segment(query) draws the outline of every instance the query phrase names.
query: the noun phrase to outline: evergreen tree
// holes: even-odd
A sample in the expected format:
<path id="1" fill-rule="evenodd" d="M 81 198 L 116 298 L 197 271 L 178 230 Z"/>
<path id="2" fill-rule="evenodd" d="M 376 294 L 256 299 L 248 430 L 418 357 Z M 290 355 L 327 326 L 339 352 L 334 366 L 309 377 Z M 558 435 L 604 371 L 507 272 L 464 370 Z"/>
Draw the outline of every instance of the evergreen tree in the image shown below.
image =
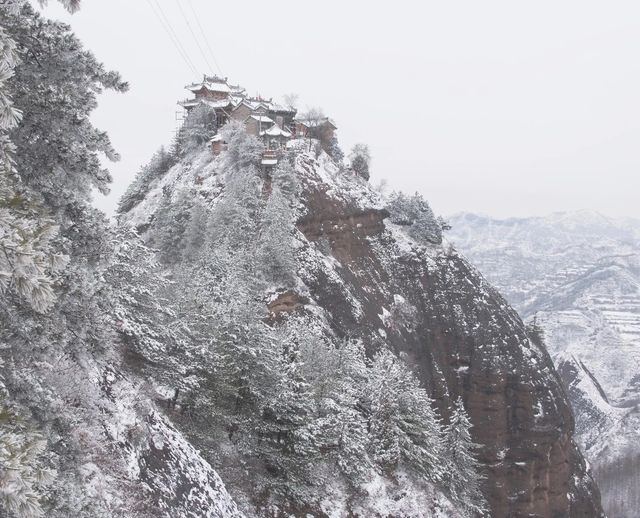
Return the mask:
<path id="1" fill-rule="evenodd" d="M 127 90 L 128 86 L 117 73 L 108 71 L 89 53 L 84 50 L 79 40 L 73 36 L 68 25 L 47 20 L 37 14 L 28 4 L 23 4 L 20 13 L 10 20 L 11 34 L 22 52 L 28 52 L 30 59 L 22 61 L 8 83 L 15 105 L 22 113 L 21 123 L 10 135 L 16 147 L 16 168 L 23 182 L 40 195 L 51 209 L 57 212 L 64 223 L 72 219 L 70 212 L 79 204 L 89 202 L 93 188 L 106 194 L 111 178 L 109 172 L 101 165 L 100 155 L 116 161 L 118 157 L 105 133 L 93 127 L 89 115 L 97 106 L 96 95 L 106 89 L 122 92 Z M 66 224 L 61 230 L 66 232 Z"/>
<path id="2" fill-rule="evenodd" d="M 182 240 L 183 244 L 183 260 L 189 262 L 193 261 L 198 257 L 199 252 L 205 241 L 206 235 L 208 216 L 208 212 L 203 203 L 197 200 L 191 209 Z"/>
<path id="3" fill-rule="evenodd" d="M 287 162 L 283 162 L 276 170 L 273 175 L 271 190 L 262 217 L 262 228 L 258 245 L 259 253 L 259 263 L 265 279 L 266 283 L 274 283 L 287 287 L 292 285 L 296 270 L 294 251 L 295 243 L 294 236 L 297 217 L 297 210 L 296 203 L 298 186 L 292 166 Z"/>
<path id="4" fill-rule="evenodd" d="M 335 135 L 329 139 L 328 147 L 328 153 L 335 162 L 340 166 L 342 166 L 344 158 L 344 153 L 340 147 L 338 139 Z"/>
<path id="5" fill-rule="evenodd" d="M 292 284 L 292 279 L 295 274 L 295 264 L 293 254 L 293 234 L 295 221 L 294 214 L 279 187 L 275 186 L 272 190 L 264 211 L 264 229 L 260 236 L 259 248 L 260 256 L 259 264 L 266 282 L 273 282 L 285 287 Z"/>
<path id="6" fill-rule="evenodd" d="M 356 175 L 368 180 L 370 176 L 369 167 L 370 169 L 371 155 L 368 146 L 364 144 L 356 144 L 352 149 L 349 156 L 351 168 Z"/>
<path id="7" fill-rule="evenodd" d="M 0 59 L 3 63 L 0 82 L 2 169 L 2 192 L 10 194 L 0 211 L 2 246 L 9 251 L 1 268 L 3 292 L 1 337 L 5 393 L 1 407 L 24 419 L 23 442 L 11 444 L 13 430 L 0 423 L 0 447 L 7 462 L 22 461 L 21 476 L 35 496 L 24 501 L 23 516 L 119 516 L 119 483 L 110 484 L 100 499 L 94 498 L 95 477 L 122 479 L 117 463 L 105 462 L 105 436 L 98 431 L 110 406 L 96 378 L 110 360 L 113 337 L 105 303 L 105 286 L 102 276 L 109 250 L 109 232 L 105 218 L 89 204 L 93 188 L 106 192 L 110 174 L 100 165 L 101 154 L 116 159 L 107 136 L 93 127 L 88 116 L 96 105 L 96 95 L 106 87 L 120 91 L 127 88 L 116 73 L 108 72 L 84 49 L 65 24 L 45 20 L 27 3 L 10 0 L 0 3 Z M 47 498 L 42 500 L 42 485 L 28 483 L 28 478 L 40 469 L 33 465 L 40 451 L 58 475 L 46 489 Z M 20 505 L 10 483 L 3 487 L 3 501 L 9 506 Z M 26 58 L 11 64 L 12 48 Z M 37 446 L 28 446 L 39 433 L 44 442 L 36 441 Z M 85 470 L 90 464 L 95 467 L 90 477 Z M 73 9 L 78 2 L 64 2 Z M 82 432 L 74 425 L 82 421 Z M 18 110 L 22 119 L 16 126 Z"/>
<path id="8" fill-rule="evenodd" d="M 58 233 L 58 228 L 48 215 L 45 207 L 33 199 L 33 195 L 20 184 L 20 179 L 15 168 L 15 146 L 9 137 L 9 132 L 15 129 L 23 114 L 14 104 L 9 94 L 10 84 L 18 60 L 16 43 L 0 24 L 0 249 L 0 292 L 4 297 L 17 296 L 16 303 L 25 302 L 38 312 L 47 311 L 55 301 L 54 286 L 57 277 L 67 263 L 67 257 L 55 251 L 52 241 Z M 0 7 L 4 20 L 17 15 L 22 2 L 16 0 L 6 2 Z"/>
<path id="9" fill-rule="evenodd" d="M 187 190 L 182 190 L 177 193 L 172 193 L 167 190 L 163 195 L 154 216 L 154 224 L 148 235 L 148 242 L 149 246 L 158 250 L 161 261 L 166 264 L 175 264 L 182 258 L 183 252 L 185 232 L 189 222 L 192 201 L 190 194 Z"/>
<path id="10" fill-rule="evenodd" d="M 287 499 L 300 488 L 310 483 L 314 478 L 313 462 L 317 459 L 318 454 L 316 429 L 312 425 L 314 421 L 314 412 L 309 383 L 302 370 L 302 358 L 298 344 L 287 328 L 270 328 L 265 330 L 262 340 L 267 341 L 275 354 L 270 375 L 274 391 L 265 391 L 260 422 L 255 423 L 258 438 L 258 442 L 250 455 L 264 460 L 267 473 L 272 473 L 261 484 L 273 494 L 278 494 L 280 499 Z"/>
<path id="11" fill-rule="evenodd" d="M 20 518 L 32 518 L 42 516 L 41 500 L 43 492 L 52 481 L 55 476 L 55 472 L 46 468 L 45 460 L 43 455 L 46 450 L 47 443 L 31 421 L 18 410 L 6 404 L 9 397 L 1 377 L 0 380 L 0 504 L 10 515 Z"/>
<path id="12" fill-rule="evenodd" d="M 346 339 L 335 345 L 311 334 L 302 337 L 304 371 L 309 380 L 316 407 L 316 419 L 311 425 L 318 448 L 324 451 L 331 451 L 337 467 L 355 485 L 365 481 L 372 467 L 367 450 L 368 444 L 367 420 L 361 409 L 366 396 L 368 374 L 362 342 Z"/>
<path id="13" fill-rule="evenodd" d="M 176 159 L 174 155 L 166 151 L 163 145 L 153 156 L 148 164 L 144 165 L 136 175 L 133 181 L 128 187 L 119 202 L 118 207 L 118 212 L 122 214 L 127 212 L 137 205 L 148 193 L 154 185 L 156 181 L 164 176 L 175 163 Z"/>
<path id="14" fill-rule="evenodd" d="M 113 253 L 109 266 L 105 271 L 105 278 L 110 288 L 111 302 L 111 314 L 116 328 L 128 352 L 136 355 L 151 363 L 171 363 L 175 351 L 186 347 L 187 340 L 185 336 L 187 332 L 179 321 L 170 301 L 163 297 L 163 291 L 170 282 L 166 274 L 162 271 L 153 251 L 145 246 L 135 231 L 129 228 L 123 227 L 116 229 L 113 238 Z M 176 375 L 182 369 L 176 368 Z"/>
<path id="15" fill-rule="evenodd" d="M 35 311 L 45 313 L 56 301 L 55 286 L 68 262 L 68 256 L 58 251 L 54 243 L 57 236 L 59 227 L 50 219 L 45 216 L 46 211 L 16 189 L 17 181 L 12 172 L 5 169 L 0 171 L 0 248 L 0 294 L 8 300 L 12 299 L 15 304 L 25 303 Z"/>
<path id="16" fill-rule="evenodd" d="M 485 502 L 481 490 L 481 484 L 482 478 L 479 472 L 480 465 L 473 453 L 479 446 L 472 441 L 470 433 L 471 423 L 465 411 L 462 399 L 458 398 L 455 403 L 449 422 L 443 429 L 444 446 L 450 466 L 445 479 L 452 494 L 457 501 L 466 507 L 472 516 L 485 510 Z"/>
<path id="17" fill-rule="evenodd" d="M 255 137 L 247 134 L 243 125 L 236 121 L 231 121 L 221 128 L 220 133 L 222 138 L 228 145 L 227 151 L 224 155 L 223 169 L 225 170 L 228 177 L 236 171 L 251 168 L 257 175 L 257 169 L 261 156 L 264 147 L 260 141 Z"/>
<path id="18" fill-rule="evenodd" d="M 418 381 L 398 359 L 389 350 L 382 350 L 373 358 L 367 390 L 368 399 L 366 404 L 369 410 L 369 427 L 371 438 L 370 450 L 376 462 L 384 472 L 392 472 L 402 465 L 416 472 L 427 480 L 433 482 L 440 482 L 444 475 L 441 460 L 443 456 L 443 448 L 440 436 L 440 424 L 426 391 L 420 387 Z"/>
<path id="19" fill-rule="evenodd" d="M 205 103 L 202 102 L 190 110 L 178 135 L 177 143 L 178 155 L 187 154 L 207 144 L 217 131 L 217 122 L 215 110 Z"/>
<path id="20" fill-rule="evenodd" d="M 410 202 L 416 215 L 413 223 L 410 229 L 410 235 L 419 242 L 428 242 L 438 244 L 442 243 L 442 228 L 440 223 L 436 218 L 431 208 L 425 199 L 419 193 L 415 193 Z"/>
<path id="21" fill-rule="evenodd" d="M 56 231 L 52 223 L 45 222 L 44 228 L 40 220 L 45 210 L 28 199 L 26 192 L 20 192 L 18 177 L 14 168 L 13 155 L 15 148 L 7 133 L 16 127 L 21 117 L 20 111 L 15 108 L 9 95 L 7 81 L 12 77 L 17 61 L 17 51 L 15 42 L 6 32 L 4 25 L 8 15 L 16 15 L 21 2 L 15 1 L 0 5 L 0 251 L 0 293 L 2 297 L 0 312 L 3 322 L 17 318 L 16 311 L 23 303 L 36 311 L 43 312 L 49 309 L 55 301 L 53 286 L 55 279 L 54 275 L 62 269 L 64 258 L 54 253 L 50 242 Z M 4 383 L 4 377 L 0 375 L 0 508 L 10 515 L 20 518 L 34 518 L 42 515 L 41 500 L 42 495 L 41 486 L 47 486 L 50 473 L 43 470 L 41 455 L 46 444 L 35 425 L 25 422 L 10 401 L 11 397 Z M 5 369 L 3 360 L 0 356 L 0 373 Z M 60 267 L 53 269 L 48 268 L 57 261 Z"/>

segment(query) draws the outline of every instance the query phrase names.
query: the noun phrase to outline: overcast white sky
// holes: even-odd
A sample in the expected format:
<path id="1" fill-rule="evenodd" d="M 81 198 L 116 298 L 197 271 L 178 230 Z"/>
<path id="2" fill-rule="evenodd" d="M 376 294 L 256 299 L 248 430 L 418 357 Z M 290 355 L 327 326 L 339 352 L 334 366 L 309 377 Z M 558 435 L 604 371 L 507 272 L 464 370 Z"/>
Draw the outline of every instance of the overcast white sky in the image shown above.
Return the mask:
<path id="1" fill-rule="evenodd" d="M 314 2 L 286 0 L 227 2 L 202 0 L 84 0 L 81 11 L 70 17 L 54 4 L 44 10 L 51 16 L 69 21 L 86 46 L 109 67 L 119 70 L 132 87 L 127 95 L 104 94 L 94 118 L 99 127 L 108 131 L 123 160 L 111 168 L 115 180 L 111 197 L 95 199 L 97 205 L 110 213 L 136 171 L 162 143 L 169 144 L 175 127 L 176 100 L 188 97 L 182 86 L 198 78 L 183 61 L 150 6 L 150 2 L 161 5 L 199 73 L 210 72 L 177 6 L 180 2 L 197 36 L 199 32 L 190 7 L 195 9 L 224 75 L 246 87 L 249 92 L 276 98 L 291 91 L 299 94 L 301 107 L 319 106 L 337 121 L 342 148 L 349 149 L 355 142 L 368 142 L 373 154 L 373 182 L 385 177 L 393 188 L 423 192 L 437 213 L 448 214 L 465 210 L 500 216 L 518 216 L 587 208 L 615 216 L 640 216 L 640 1 L 435 1 L 397 0 L 393 2 L 329 0 Z"/>

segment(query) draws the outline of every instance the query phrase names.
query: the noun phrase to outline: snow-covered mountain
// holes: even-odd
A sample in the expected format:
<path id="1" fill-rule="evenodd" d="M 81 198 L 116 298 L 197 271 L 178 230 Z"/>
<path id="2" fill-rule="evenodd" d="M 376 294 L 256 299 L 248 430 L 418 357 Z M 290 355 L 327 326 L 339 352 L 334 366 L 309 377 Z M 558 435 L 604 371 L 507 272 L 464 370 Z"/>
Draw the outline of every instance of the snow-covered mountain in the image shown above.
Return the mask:
<path id="1" fill-rule="evenodd" d="M 600 516 L 599 494 L 572 439 L 573 423 L 563 388 L 546 352 L 533 342 L 518 315 L 457 251 L 439 242 L 433 215 L 424 200 L 398 197 L 390 205 L 362 179 L 341 167 L 325 153 L 292 143 L 276 171 L 259 171 L 253 159 L 242 158 L 242 151 L 252 147 L 246 137 L 229 137 L 229 150 L 216 157 L 207 150 L 187 156 L 133 193 L 137 202 L 120 215 L 121 224 L 137 227 L 148 242 L 166 252 L 166 265 L 177 279 L 199 253 L 207 266 L 224 260 L 223 244 L 234 231 L 225 222 L 231 213 L 232 228 L 243 226 L 250 234 L 234 237 L 233 261 L 242 264 L 253 255 L 261 258 L 262 237 L 273 232 L 265 215 L 276 191 L 297 192 L 293 204 L 298 212 L 292 239 L 282 232 L 291 222 L 278 216 L 278 238 L 267 259 L 287 268 L 288 281 L 274 281 L 270 271 L 265 292 L 251 297 L 263 301 L 269 310 L 264 317 L 297 338 L 299 370 L 307 386 L 315 387 L 313 372 L 328 359 L 304 352 L 316 342 L 329 344 L 325 356 L 341 350 L 345 340 L 360 342 L 374 366 L 382 353 L 390 351 L 410 367 L 431 398 L 435 409 L 446 423 L 458 398 L 464 402 L 485 480 L 482 489 L 492 516 Z M 224 480 L 227 487 L 246 515 L 263 508 L 267 496 L 273 509 L 285 509 L 297 515 L 307 511 L 322 516 L 452 516 L 469 512 L 446 484 L 419 482 L 413 460 L 404 460 L 362 485 L 336 466 L 334 445 L 309 463 L 320 476 L 309 483 L 292 471 L 280 475 L 264 456 L 256 456 L 260 441 L 249 451 L 238 450 L 244 442 L 252 443 L 251 435 L 241 429 L 226 434 L 212 418 L 191 424 L 170 413 Z M 360 389 L 347 384 L 321 421 L 328 427 L 343 398 L 361 393 L 355 407 L 368 423 L 358 441 L 367 444 L 357 462 L 370 478 L 367 466 L 381 462 L 370 437 L 377 425 L 371 418 L 369 397 L 380 392 L 360 393 Z M 201 273 L 189 274 L 174 298 L 190 292 L 193 278 L 202 292 Z M 222 374 L 199 362 L 204 378 L 200 385 L 214 384 Z M 287 485 L 283 496 L 272 489 L 259 493 L 252 489 L 258 481 L 265 488 L 277 487 L 278 475 Z M 245 281 L 265 265 L 261 262 L 240 267 Z M 323 394 L 334 384 L 335 369 L 323 370 Z M 243 175 L 258 185 L 249 195 L 236 184 Z M 206 227 L 208 235 L 217 236 L 224 224 L 223 238 L 190 237 L 193 229 Z M 232 306 L 242 294 L 231 296 L 226 292 L 214 296 Z M 290 453 L 282 452 L 276 466 L 286 466 Z M 411 415 L 418 419 L 421 406 L 409 405 Z M 387 437 L 401 452 L 408 444 Z M 416 213 L 428 215 L 418 229 Z M 247 217 L 258 206 L 259 220 Z M 284 391 L 277 397 L 284 405 L 288 397 Z M 404 401 L 384 419 L 408 405 Z M 189 372 L 189 358 L 180 361 Z M 299 437 L 313 435 L 306 427 Z M 250 238 L 253 226 L 257 227 L 256 239 Z M 244 465 L 252 466 L 251 471 L 238 471 Z M 296 252 L 291 258 L 284 257 L 289 249 Z M 261 421 L 260 428 L 275 424 Z"/>
<path id="2" fill-rule="evenodd" d="M 107 71 L 71 32 L 69 26 L 43 18 L 26 0 L 0 1 L 0 395 L 0 516 L 10 518 L 193 518 L 316 516 L 467 518 L 488 512 L 495 518 L 518 516 L 602 517 L 599 492 L 574 441 L 573 421 L 564 389 L 548 355 L 512 308 L 455 250 L 442 244 L 442 225 L 421 195 L 383 198 L 369 186 L 367 146 L 353 152 L 346 168 L 330 122 L 296 142 L 287 130 L 261 134 L 252 122 L 219 120 L 210 102 L 195 103 L 170 152 L 160 151 L 138 175 L 120 204 L 120 225 L 112 225 L 90 204 L 93 190 L 108 191 L 110 178 L 101 158 L 117 158 L 107 135 L 92 125 L 90 115 L 102 90 L 126 91 L 127 85 L 116 72 Z M 61 1 L 70 11 L 79 7 L 76 0 Z"/>
<path id="3" fill-rule="evenodd" d="M 592 465 L 601 490 L 605 509 L 611 517 L 637 517 L 640 503 L 640 221 L 611 219 L 590 210 L 571 213 L 558 213 L 545 217 L 499 220 L 472 214 L 460 214 L 451 218 L 452 229 L 447 236 L 509 300 L 525 319 L 540 326 L 543 330 L 545 342 L 569 394 L 576 418 L 577 436 L 584 453 Z"/>

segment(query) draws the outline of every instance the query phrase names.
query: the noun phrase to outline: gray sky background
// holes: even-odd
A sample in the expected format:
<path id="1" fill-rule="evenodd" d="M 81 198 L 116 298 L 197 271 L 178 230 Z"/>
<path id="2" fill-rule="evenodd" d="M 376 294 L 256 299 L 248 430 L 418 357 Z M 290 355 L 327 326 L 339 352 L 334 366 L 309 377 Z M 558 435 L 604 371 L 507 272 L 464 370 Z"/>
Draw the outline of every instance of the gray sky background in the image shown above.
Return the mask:
<path id="1" fill-rule="evenodd" d="M 300 108 L 319 106 L 336 120 L 343 149 L 348 150 L 355 142 L 369 143 L 373 157 L 373 183 L 385 177 L 393 188 L 423 192 L 437 213 L 448 214 L 465 210 L 497 216 L 525 216 L 564 210 L 591 208 L 613 216 L 640 216 L 640 2 L 634 1 L 426 1 L 340 1 L 304 2 L 286 0 L 227 2 L 208 0 L 84 0 L 81 11 L 70 17 L 53 2 L 44 13 L 69 22 L 85 44 L 107 67 L 119 70 L 132 87 L 127 95 L 104 94 L 94 117 L 97 126 L 108 131 L 123 160 L 110 168 L 114 177 L 113 193 L 106 199 L 98 195 L 95 203 L 110 214 L 136 171 L 161 144 L 169 144 L 176 126 L 176 101 L 188 97 L 183 85 L 199 78 L 185 64 L 149 5 L 158 1 L 199 73 L 210 72 L 177 6 L 179 1 L 195 32 L 200 35 L 190 7 L 194 7 L 225 77 L 246 87 L 249 93 L 278 98 L 291 91 L 300 94 Z"/>

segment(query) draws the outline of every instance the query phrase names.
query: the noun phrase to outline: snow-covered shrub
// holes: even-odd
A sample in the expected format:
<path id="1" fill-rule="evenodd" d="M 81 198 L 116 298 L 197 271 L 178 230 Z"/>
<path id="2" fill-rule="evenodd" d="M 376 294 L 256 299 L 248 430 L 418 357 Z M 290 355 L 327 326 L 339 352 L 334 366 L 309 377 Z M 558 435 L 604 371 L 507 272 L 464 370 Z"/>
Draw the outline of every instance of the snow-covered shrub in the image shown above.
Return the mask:
<path id="1" fill-rule="evenodd" d="M 395 224 L 408 227 L 408 234 L 417 241 L 438 244 L 442 243 L 442 223 L 435 216 L 431 208 L 428 203 L 421 194 L 417 193 L 410 197 L 401 192 L 394 192 L 389 197 L 386 207 L 390 215 L 391 222 Z"/>
<path id="2" fill-rule="evenodd" d="M 181 128 L 178 134 L 177 145 L 178 155 L 186 154 L 207 144 L 217 131 L 217 120 L 215 110 L 204 102 L 197 105 L 189 111 Z"/>

